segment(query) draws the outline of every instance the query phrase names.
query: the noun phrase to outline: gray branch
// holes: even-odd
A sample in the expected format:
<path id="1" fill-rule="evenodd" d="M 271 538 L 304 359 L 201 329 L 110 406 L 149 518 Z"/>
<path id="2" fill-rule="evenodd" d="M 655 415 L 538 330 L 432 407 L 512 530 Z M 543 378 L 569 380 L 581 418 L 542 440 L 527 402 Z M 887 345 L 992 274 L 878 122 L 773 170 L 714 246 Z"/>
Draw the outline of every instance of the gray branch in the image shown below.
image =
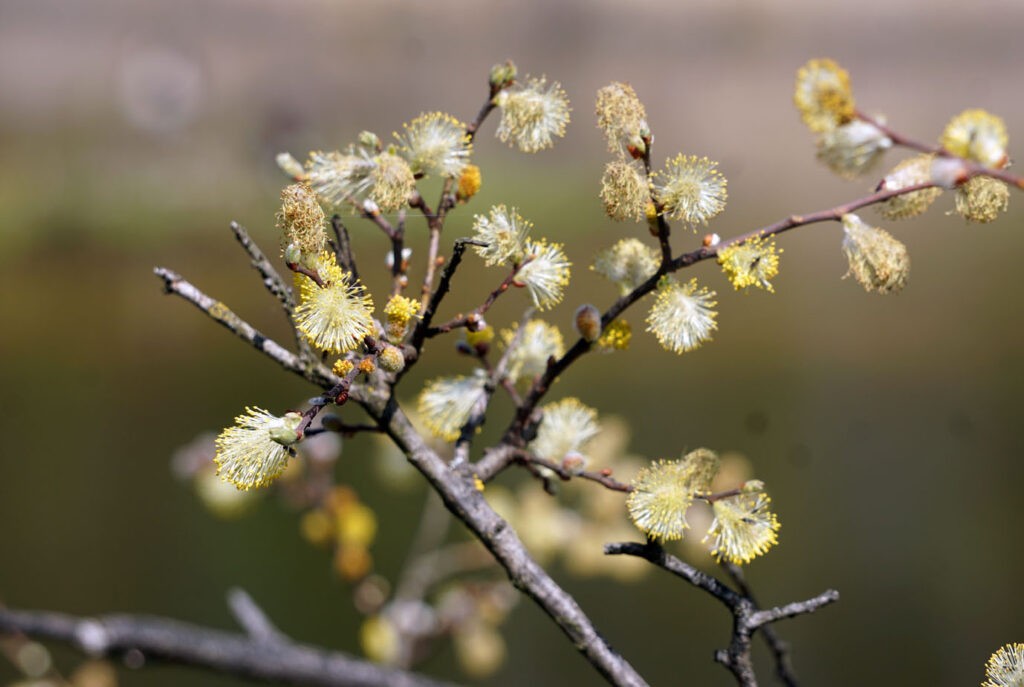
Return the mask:
<path id="1" fill-rule="evenodd" d="M 53 612 L 0 609 L 0 633 L 20 633 L 39 639 L 51 639 L 71 643 L 91 656 L 115 656 L 138 652 L 147 660 L 158 660 L 203 667 L 257 680 L 323 687 L 443 687 L 450 684 L 361 660 L 342 653 L 290 642 L 283 638 L 265 639 L 213 629 L 165 618 L 133 615 L 112 615 L 84 618 Z"/>
<path id="2" fill-rule="evenodd" d="M 477 479 L 470 464 L 452 468 L 426 444 L 386 389 L 379 387 L 354 387 L 350 397 L 366 409 L 440 495 L 446 506 L 487 548 L 506 572 L 512 584 L 536 602 L 567 636 L 580 653 L 611 684 L 624 687 L 639 687 L 647 684 L 637 671 L 605 641 L 571 595 L 559 586 L 529 554 L 514 530 L 490 506 L 477 487 Z"/>

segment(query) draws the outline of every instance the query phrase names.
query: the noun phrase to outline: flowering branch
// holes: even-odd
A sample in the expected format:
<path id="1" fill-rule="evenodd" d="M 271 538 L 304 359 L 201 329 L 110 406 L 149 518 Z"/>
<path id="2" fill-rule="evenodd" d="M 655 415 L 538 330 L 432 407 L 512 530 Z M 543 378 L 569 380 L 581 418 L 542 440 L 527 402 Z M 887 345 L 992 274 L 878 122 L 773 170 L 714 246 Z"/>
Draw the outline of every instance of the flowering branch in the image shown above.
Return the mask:
<path id="1" fill-rule="evenodd" d="M 448 265 L 438 251 L 447 213 L 479 189 L 479 168 L 469 164 L 470 145 L 481 123 L 496 106 L 503 110 L 497 137 L 530 153 L 543 149 L 564 132 L 570 109 L 561 87 L 537 78 L 518 84 L 512 63 L 492 68 L 488 100 L 468 126 L 441 112 L 419 116 L 385 153 L 377 135 L 365 131 L 347 153 L 313 153 L 305 169 L 287 155 L 282 164 L 300 184 L 289 187 L 282 215 L 290 268 L 311 278 L 303 281 L 300 305 L 261 268 L 270 291 L 281 298 L 299 331 L 328 356 L 342 354 L 333 366 L 289 353 L 171 271 L 157 268 L 166 285 L 280 364 L 326 390 L 306 411 L 279 417 L 251 408 L 218 437 L 217 469 L 229 462 L 226 478 L 242 488 L 268 485 L 283 469 L 289 452 L 325 405 L 355 401 L 424 476 L 449 511 L 481 541 L 515 586 L 535 601 L 609 683 L 620 685 L 645 684 L 633 667 L 610 648 L 575 601 L 531 557 L 517 535 L 481 495 L 484 483 L 515 463 L 549 484 L 552 474 L 565 481 L 577 477 L 629 495 L 626 505 L 633 522 L 651 538 L 647 544 L 610 544 L 605 553 L 643 557 L 718 598 L 734 615 L 730 646 L 715 655 L 743 685 L 757 685 L 751 657 L 751 636 L 764 627 L 784 682 L 795 684 L 785 648 L 767 625 L 815 610 L 839 598 L 834 590 L 805 601 L 761 610 L 737 570 L 727 567 L 739 591 L 665 553 L 655 540 L 678 539 L 687 526 L 685 512 L 696 498 L 711 504 L 716 516 L 708 534 L 717 537 L 715 553 L 726 560 L 745 563 L 774 545 L 779 525 L 761 482 L 751 479 L 740 488 L 712 493 L 710 484 L 720 465 L 713 451 L 698 448 L 679 461 L 659 461 L 628 485 L 613 478 L 610 471 L 583 471 L 582 445 L 596 434 L 596 412 L 571 399 L 537 408 L 555 380 L 591 348 L 620 349 L 629 341 L 629 325 L 615 319 L 644 296 L 659 291 L 648 322 L 664 347 L 678 354 L 700 346 L 715 328 L 713 292 L 677 282 L 672 273 L 716 257 L 736 288 L 759 286 L 768 290 L 779 266 L 774 243 L 765 240 L 795 228 L 826 221 L 842 221 L 852 274 L 869 290 L 889 293 L 903 287 L 909 265 L 905 247 L 882 230 L 866 226 L 852 211 L 885 202 L 885 216 L 904 217 L 923 210 L 943 188 L 957 188 L 957 210 L 970 221 L 988 222 L 1006 207 L 1006 182 L 1024 189 L 1024 180 L 1007 172 L 1006 136 L 999 118 L 968 110 L 946 127 L 940 148 L 916 142 L 855 111 L 844 73 L 830 61 L 811 61 L 798 76 L 796 101 L 806 122 L 819 136 L 819 157 L 842 175 L 856 175 L 893 143 L 935 156 L 915 158 L 912 176 L 902 162 L 871 194 L 812 214 L 791 216 L 723 242 L 709 234 L 701 248 L 673 256 L 669 219 L 696 228 L 724 209 L 726 181 L 709 159 L 678 155 L 656 174 L 651 173 L 651 135 L 641 103 L 627 84 L 614 84 L 598 92 L 598 123 L 621 158 L 607 166 L 601 194 L 611 218 L 646 220 L 660 252 L 633 239 L 610 249 L 620 265 L 594 268 L 619 285 L 621 296 L 602 314 L 590 304 L 576 311 L 578 340 L 566 351 L 559 332 L 531 340 L 530 357 L 509 362 L 528 324 L 524 319 L 496 367 L 487 359 L 491 331 L 462 345 L 481 363 L 472 375 L 435 379 L 422 393 L 419 406 L 432 433 L 454 444 L 454 459 L 445 461 L 412 426 L 396 398 L 396 384 L 421 355 L 426 339 L 458 329 L 480 330 L 483 315 L 511 285 L 526 287 L 541 311 L 562 302 L 571 264 L 559 244 L 526 238 L 532 225 L 502 205 L 475 219 L 475 239 L 456 239 Z M 357 281 L 347 234 L 335 216 L 338 261 L 324 252 L 322 201 L 337 205 L 341 198 L 351 203 L 391 239 L 392 296 L 380 346 L 371 298 Z M 476 245 L 486 264 L 511 266 L 512 271 L 478 308 L 435 326 L 433 322 L 468 245 Z M 404 253 L 405 207 L 417 208 L 428 225 L 425 273 L 418 302 L 400 296 L 408 283 Z M 470 464 L 470 447 L 498 384 L 510 392 L 516 410 L 499 444 Z M 433 175 L 444 178 L 435 211 L 416 189 L 416 180 Z M 521 379 L 534 380 L 522 398 L 514 384 Z M 397 229 L 381 214 L 399 212 Z M 409 325 L 420 309 L 422 316 L 409 337 Z M 236 233 L 255 261 L 259 254 Z M 906 194 L 906 205 L 888 202 Z"/>
<path id="2" fill-rule="evenodd" d="M 263 623 L 249 623 L 247 630 L 259 630 L 246 635 L 222 631 L 159 617 L 127 615 L 108 615 L 86 618 L 51 612 L 18 610 L 0 608 L 0 633 L 18 632 L 37 638 L 68 642 L 93 656 L 115 656 L 139 651 L 144 658 L 207 668 L 239 676 L 262 680 L 325 687 L 442 687 L 450 684 L 354 658 L 346 654 L 293 642 Z M 247 607 L 243 613 L 252 621 L 252 607 Z"/>
<path id="3" fill-rule="evenodd" d="M 657 543 L 649 542 L 647 544 L 631 543 L 608 544 L 604 547 L 606 555 L 629 555 L 642 558 L 682 578 L 713 596 L 729 608 L 734 617 L 733 633 L 729 648 L 717 651 L 715 658 L 732 672 L 742 687 L 756 687 L 757 681 L 754 672 L 751 654 L 751 638 L 757 630 L 775 621 L 810 613 L 839 599 L 838 591 L 829 590 L 810 599 L 760 611 L 750 595 L 740 594 L 713 578 L 667 553 Z"/>

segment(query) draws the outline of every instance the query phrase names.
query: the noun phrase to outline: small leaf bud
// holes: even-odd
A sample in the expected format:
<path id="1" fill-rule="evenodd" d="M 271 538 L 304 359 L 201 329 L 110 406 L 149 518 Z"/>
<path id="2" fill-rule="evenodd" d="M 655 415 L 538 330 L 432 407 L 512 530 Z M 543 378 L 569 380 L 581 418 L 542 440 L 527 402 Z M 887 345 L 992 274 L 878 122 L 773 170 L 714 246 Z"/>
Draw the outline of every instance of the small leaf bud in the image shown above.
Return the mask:
<path id="1" fill-rule="evenodd" d="M 359 145 L 365 148 L 370 149 L 376 152 L 380 152 L 382 148 L 381 140 L 379 138 L 375 133 L 368 131 L 361 131 L 358 136 L 358 141 Z"/>
<path id="2" fill-rule="evenodd" d="M 283 172 L 292 178 L 297 181 L 303 181 L 307 179 L 307 175 L 302 165 L 289 153 L 283 152 L 276 155 L 276 163 Z"/>
<path id="3" fill-rule="evenodd" d="M 279 424 L 272 425 L 268 429 L 269 436 L 275 442 L 284 446 L 289 446 L 298 442 L 301 438 L 301 433 L 298 428 L 302 421 L 302 415 L 296 412 L 289 412 L 284 415 Z"/>
<path id="4" fill-rule="evenodd" d="M 600 338 L 602 329 L 600 313 L 596 307 L 590 304 L 584 304 L 576 310 L 574 322 L 576 330 L 584 340 L 592 343 L 596 341 Z"/>
<path id="5" fill-rule="evenodd" d="M 517 69 L 515 65 L 510 59 L 504 63 L 496 64 L 490 69 L 489 78 L 489 82 L 493 90 L 496 91 L 508 87 L 515 81 L 517 74 Z"/>
<path id="6" fill-rule="evenodd" d="M 295 265 L 299 264 L 302 258 L 302 252 L 298 245 L 294 243 L 290 243 L 284 250 L 284 259 L 287 264 L 291 265 Z"/>
<path id="7" fill-rule="evenodd" d="M 967 170 L 963 160 L 948 156 L 940 155 L 935 157 L 932 161 L 930 169 L 930 178 L 932 182 L 946 189 L 953 189 L 967 179 Z"/>

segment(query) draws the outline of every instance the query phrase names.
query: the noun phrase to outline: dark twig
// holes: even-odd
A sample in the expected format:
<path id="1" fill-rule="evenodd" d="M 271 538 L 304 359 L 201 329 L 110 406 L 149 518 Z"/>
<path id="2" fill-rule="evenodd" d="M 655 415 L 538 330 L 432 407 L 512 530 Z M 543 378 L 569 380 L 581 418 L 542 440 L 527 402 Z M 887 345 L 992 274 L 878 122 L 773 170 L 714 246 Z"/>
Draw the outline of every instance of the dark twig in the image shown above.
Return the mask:
<path id="1" fill-rule="evenodd" d="M 442 273 L 440 281 L 423 312 L 423 316 L 418 322 L 411 339 L 411 344 L 417 356 L 421 350 L 434 317 L 441 302 L 450 289 L 451 281 L 461 261 L 467 245 L 486 245 L 479 241 L 468 238 L 461 238 L 454 241 L 452 255 Z"/>
<path id="2" fill-rule="evenodd" d="M 618 543 L 605 545 L 606 555 L 630 555 L 642 558 L 686 580 L 695 586 L 707 592 L 727 606 L 734 616 L 733 633 L 729 648 L 717 651 L 715 658 L 732 672 L 742 687 L 756 687 L 757 683 L 751 655 L 751 641 L 754 633 L 775 621 L 809 613 L 838 600 L 839 594 L 834 590 L 829 590 L 810 599 L 760 611 L 751 597 L 732 590 L 716 579 L 666 553 L 662 547 L 652 541 L 646 544 L 632 543 Z"/>
<path id="3" fill-rule="evenodd" d="M 514 455 L 518 461 L 543 467 L 553 472 L 563 481 L 569 481 L 574 478 L 578 478 L 595 482 L 611 490 L 627 493 L 633 490 L 629 484 L 620 482 L 611 477 L 610 471 L 576 471 L 570 470 L 558 463 L 542 458 L 524 450 L 517 450 Z"/>
<path id="4" fill-rule="evenodd" d="M 776 674 L 780 681 L 788 687 L 799 687 L 793 667 L 789 644 L 780 638 L 772 625 L 765 625 L 762 629 L 762 635 L 775 660 Z M 756 605 L 759 605 L 750 588 L 740 567 L 732 563 L 723 561 L 719 564 L 727 573 L 732 581 L 739 591 Z"/>
<path id="5" fill-rule="evenodd" d="M 426 332 L 426 339 L 464 327 L 473 327 L 480 319 L 493 305 L 497 298 L 507 291 L 511 285 L 520 266 L 516 265 L 511 272 L 495 289 L 490 292 L 482 304 L 465 315 L 459 315 L 444 323 L 429 328 Z"/>
<path id="6" fill-rule="evenodd" d="M 403 207 L 399 212 L 397 226 L 394 234 L 391 238 L 392 248 L 392 295 L 398 295 L 407 283 L 406 271 L 407 265 L 403 255 L 404 249 L 404 239 L 406 215 L 406 211 Z"/>
<path id="7" fill-rule="evenodd" d="M 439 687 L 448 684 L 411 673 L 370 663 L 342 653 L 291 642 L 282 637 L 270 641 L 158 617 L 125 615 L 109 615 L 86 618 L 51 612 L 0 609 L 0 633 L 20 632 L 38 639 L 53 639 L 73 644 L 86 653 L 96 656 L 116 656 L 138 651 L 147 659 L 207 668 L 238 676 L 290 684 L 326 687 Z"/>
<path id="8" fill-rule="evenodd" d="M 358 273 L 349 235 L 348 231 L 341 219 L 340 215 L 334 214 L 331 219 L 331 225 L 337 241 L 337 250 L 336 255 L 339 265 L 345 270 L 351 273 L 353 282 L 358 280 Z"/>

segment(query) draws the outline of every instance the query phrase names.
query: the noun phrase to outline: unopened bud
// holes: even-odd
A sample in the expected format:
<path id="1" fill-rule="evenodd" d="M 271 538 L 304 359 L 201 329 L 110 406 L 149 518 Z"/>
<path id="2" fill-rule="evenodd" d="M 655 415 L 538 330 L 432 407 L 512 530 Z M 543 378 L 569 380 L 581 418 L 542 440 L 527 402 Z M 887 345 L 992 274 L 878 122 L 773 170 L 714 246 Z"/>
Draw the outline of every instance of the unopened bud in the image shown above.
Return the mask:
<path id="1" fill-rule="evenodd" d="M 268 431 L 270 438 L 277 443 L 285 446 L 289 446 L 298 442 L 301 438 L 298 428 L 302 421 L 302 415 L 296 412 L 288 412 L 281 418 L 276 425 L 270 427 Z"/>
<path id="2" fill-rule="evenodd" d="M 504 63 L 495 65 L 490 69 L 489 78 L 489 82 L 492 88 L 496 90 L 505 88 L 509 86 L 515 81 L 517 74 L 517 69 L 514 63 L 510 59 Z"/>
<path id="3" fill-rule="evenodd" d="M 405 361 L 404 356 L 400 349 L 391 345 L 387 345 L 378 355 L 378 364 L 383 370 L 394 373 L 400 372 L 405 366 Z"/>
<path id="4" fill-rule="evenodd" d="M 284 250 L 284 259 L 287 264 L 291 265 L 295 265 L 299 264 L 302 258 L 302 252 L 298 245 L 294 243 L 290 243 Z"/>
<path id="5" fill-rule="evenodd" d="M 586 464 L 586 457 L 577 452 L 573 451 L 565 455 L 562 462 L 562 468 L 573 475 L 579 475 L 584 471 Z"/>
<path id="6" fill-rule="evenodd" d="M 590 304 L 581 305 L 576 311 L 575 316 L 575 327 L 577 331 L 583 339 L 591 343 L 596 341 L 600 338 L 602 329 L 600 313 L 596 307 Z"/>
<path id="7" fill-rule="evenodd" d="M 932 161 L 930 169 L 930 175 L 931 181 L 937 185 L 947 189 L 952 189 L 964 182 L 968 178 L 966 166 L 962 159 L 940 155 L 935 157 Z"/>
<path id="8" fill-rule="evenodd" d="M 368 131 L 363 131 L 359 133 L 357 141 L 364 148 L 370 149 L 376 152 L 380 152 L 381 148 L 381 141 L 375 133 Z"/>
<path id="9" fill-rule="evenodd" d="M 306 179 L 307 175 L 302 165 L 289 153 L 283 152 L 276 155 L 276 163 L 283 172 L 298 182 Z"/>

